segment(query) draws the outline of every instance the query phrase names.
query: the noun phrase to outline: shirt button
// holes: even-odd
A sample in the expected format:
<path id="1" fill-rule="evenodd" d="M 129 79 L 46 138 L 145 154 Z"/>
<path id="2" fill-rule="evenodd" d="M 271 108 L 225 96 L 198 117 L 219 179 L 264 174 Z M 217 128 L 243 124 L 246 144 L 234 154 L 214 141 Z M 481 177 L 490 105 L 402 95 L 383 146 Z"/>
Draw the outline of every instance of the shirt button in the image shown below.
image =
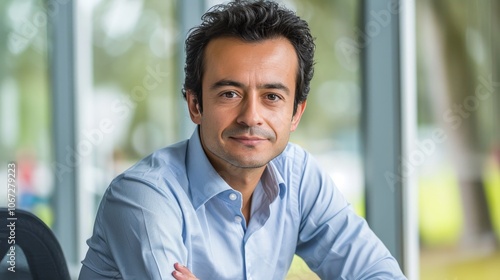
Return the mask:
<path id="1" fill-rule="evenodd" d="M 241 223 L 242 222 L 242 218 L 239 216 L 235 216 L 235 219 L 234 219 L 236 223 Z"/>
<path id="2" fill-rule="evenodd" d="M 229 199 L 233 201 L 237 199 L 237 195 L 235 193 L 231 193 L 229 196 Z"/>

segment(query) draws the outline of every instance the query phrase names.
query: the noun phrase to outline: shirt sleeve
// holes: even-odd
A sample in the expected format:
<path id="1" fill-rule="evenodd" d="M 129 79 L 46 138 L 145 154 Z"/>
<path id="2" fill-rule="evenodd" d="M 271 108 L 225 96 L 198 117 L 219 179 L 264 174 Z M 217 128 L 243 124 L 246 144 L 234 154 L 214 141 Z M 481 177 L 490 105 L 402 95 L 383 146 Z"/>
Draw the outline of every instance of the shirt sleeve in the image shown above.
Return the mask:
<path id="1" fill-rule="evenodd" d="M 296 253 L 303 258 L 310 268 L 323 279 L 406 279 L 396 261 L 385 246 L 373 232 L 364 219 L 358 216 L 346 201 L 329 176 L 319 168 L 318 164 L 309 156 L 305 162 L 304 172 L 299 192 L 299 202 L 302 218 L 300 227 L 298 244 Z"/>
<path id="2" fill-rule="evenodd" d="M 93 236 L 88 240 L 89 249 L 83 265 L 79 280 L 92 279 L 173 279 L 171 274 L 175 262 L 185 263 L 187 259 L 187 251 L 183 243 L 183 229 L 182 212 L 174 195 L 159 187 L 140 179 L 119 177 L 113 181 L 103 198 L 96 219 Z"/>

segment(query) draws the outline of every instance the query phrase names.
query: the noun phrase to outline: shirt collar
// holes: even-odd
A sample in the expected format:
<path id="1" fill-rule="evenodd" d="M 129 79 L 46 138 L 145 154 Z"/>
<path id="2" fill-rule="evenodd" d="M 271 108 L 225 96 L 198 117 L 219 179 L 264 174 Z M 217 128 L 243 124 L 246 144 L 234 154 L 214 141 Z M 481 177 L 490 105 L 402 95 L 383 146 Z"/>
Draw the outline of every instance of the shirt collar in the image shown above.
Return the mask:
<path id="1" fill-rule="evenodd" d="M 278 171 L 272 160 L 268 164 L 261 179 L 262 184 L 265 192 L 268 197 L 273 201 L 276 196 L 279 195 L 281 199 L 283 198 L 285 193 L 286 187 L 284 180 L 281 175 Z"/>
<path id="2" fill-rule="evenodd" d="M 219 176 L 209 161 L 202 147 L 199 136 L 198 127 L 197 127 L 188 142 L 187 155 L 187 161 L 186 165 L 188 178 L 190 186 L 189 191 L 194 208 L 197 209 L 211 198 L 219 193 L 232 188 Z"/>
<path id="3" fill-rule="evenodd" d="M 213 197 L 222 192 L 233 189 L 220 177 L 209 161 L 204 151 L 200 141 L 198 127 L 197 127 L 188 142 L 187 155 L 187 174 L 190 186 L 189 191 L 193 206 L 197 209 Z M 285 191 L 285 184 L 282 177 L 276 168 L 272 161 L 268 165 L 261 179 L 264 191 L 271 201 L 279 194 L 280 198 L 283 198 Z"/>

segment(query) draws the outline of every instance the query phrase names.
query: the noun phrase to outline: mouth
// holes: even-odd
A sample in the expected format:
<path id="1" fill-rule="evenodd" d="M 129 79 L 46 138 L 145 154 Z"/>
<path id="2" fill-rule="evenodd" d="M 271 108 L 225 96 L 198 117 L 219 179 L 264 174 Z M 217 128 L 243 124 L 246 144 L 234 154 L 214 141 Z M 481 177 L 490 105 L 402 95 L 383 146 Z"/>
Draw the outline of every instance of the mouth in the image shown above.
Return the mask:
<path id="1" fill-rule="evenodd" d="M 246 146 L 255 146 L 260 144 L 268 140 L 268 139 L 260 137 L 250 136 L 232 136 L 228 138 L 230 139 Z"/>

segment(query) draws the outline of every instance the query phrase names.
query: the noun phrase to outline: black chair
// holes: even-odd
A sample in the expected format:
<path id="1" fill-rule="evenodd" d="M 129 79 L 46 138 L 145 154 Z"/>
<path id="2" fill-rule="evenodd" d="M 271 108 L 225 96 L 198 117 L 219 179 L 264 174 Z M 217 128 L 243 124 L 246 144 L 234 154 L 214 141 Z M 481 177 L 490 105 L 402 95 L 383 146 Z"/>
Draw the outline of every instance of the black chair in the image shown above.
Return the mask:
<path id="1" fill-rule="evenodd" d="M 22 275 L 8 271 L 5 266 L 6 262 L 2 264 L 2 271 L 0 271 L 0 279 L 23 279 L 46 280 L 71 280 L 70 275 L 62 249 L 57 239 L 49 227 L 37 217 L 31 213 L 17 208 L 15 211 L 15 233 L 16 255 L 16 269 L 19 256 L 19 246 L 22 250 L 21 255 L 24 253 L 28 268 L 27 271 L 19 271 Z M 11 234 L 11 230 L 7 225 L 13 220 L 8 220 L 10 217 L 7 208 L 0 208 L 0 259 L 3 259 L 10 251 L 11 244 L 8 241 Z"/>

